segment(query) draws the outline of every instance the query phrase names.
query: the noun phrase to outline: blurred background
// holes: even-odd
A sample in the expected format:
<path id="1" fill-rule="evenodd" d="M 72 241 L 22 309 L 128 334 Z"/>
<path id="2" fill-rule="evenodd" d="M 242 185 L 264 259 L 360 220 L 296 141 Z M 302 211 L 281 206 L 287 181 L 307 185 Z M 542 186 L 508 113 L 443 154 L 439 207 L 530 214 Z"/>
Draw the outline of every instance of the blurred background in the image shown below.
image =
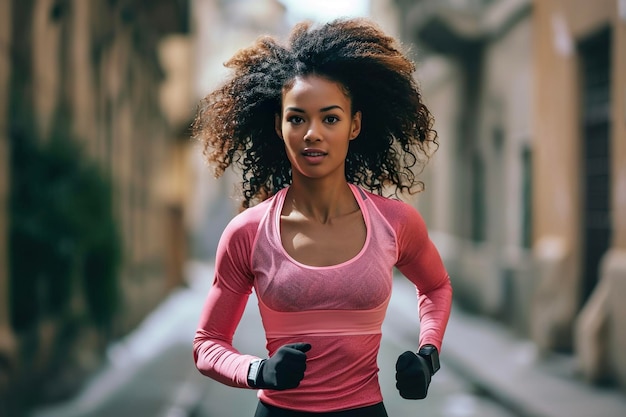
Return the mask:
<path id="1" fill-rule="evenodd" d="M 360 1 L 196 0 L 0 0 L 0 416 L 202 416 L 253 415 L 253 411 L 232 411 L 247 401 L 254 403 L 254 391 L 237 394 L 192 375 L 191 342 L 201 304 L 212 279 L 211 262 L 222 229 L 238 210 L 236 174 L 215 180 L 189 130 L 199 100 L 222 80 L 224 60 L 263 33 L 285 37 L 294 22 L 304 19 L 323 21 L 342 16 L 369 16 L 403 42 L 418 65 L 417 78 L 435 120 L 441 146 L 422 175 L 427 190 L 409 201 L 422 212 L 450 273 L 455 291 L 455 307 L 444 349 L 456 374 L 445 376 L 430 405 L 418 405 L 434 416 L 577 415 L 572 409 L 589 398 L 603 399 L 593 415 L 624 416 L 626 387 L 626 135 L 626 0 L 364 0 Z M 397 300 L 388 316 L 390 337 L 409 349 L 417 341 L 405 327 L 415 316 L 411 297 Z M 263 335 L 253 317 L 243 324 L 258 341 L 240 340 L 243 349 L 263 355 Z M 384 345 L 382 363 L 398 356 Z M 516 398 L 531 388 L 542 394 Z M 500 365 L 499 376 L 486 374 Z M 388 400 L 391 411 L 398 399 Z"/>

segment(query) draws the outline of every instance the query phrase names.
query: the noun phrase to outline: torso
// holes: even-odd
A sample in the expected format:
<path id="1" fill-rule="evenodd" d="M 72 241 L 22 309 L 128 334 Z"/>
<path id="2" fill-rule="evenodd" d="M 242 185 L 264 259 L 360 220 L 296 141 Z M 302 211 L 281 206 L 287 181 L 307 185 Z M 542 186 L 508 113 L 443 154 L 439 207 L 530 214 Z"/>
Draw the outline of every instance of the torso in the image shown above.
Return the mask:
<path id="1" fill-rule="evenodd" d="M 382 326 L 390 296 L 393 282 L 392 269 L 397 257 L 397 241 L 394 229 L 378 209 L 371 197 L 355 186 L 350 186 L 351 197 L 341 196 L 343 204 L 333 206 L 338 209 L 324 221 L 321 217 L 303 215 L 302 211 L 310 213 L 309 207 L 297 210 L 288 189 L 280 190 L 263 211 L 259 224 L 253 224 L 252 246 L 250 264 L 254 288 L 267 340 L 266 345 L 271 356 L 281 345 L 305 340 L 313 346 L 307 357 L 307 375 L 296 390 L 275 391 L 263 389 L 258 396 L 265 402 L 279 407 L 304 409 L 319 412 L 367 406 L 382 400 L 377 374 L 377 358 Z"/>

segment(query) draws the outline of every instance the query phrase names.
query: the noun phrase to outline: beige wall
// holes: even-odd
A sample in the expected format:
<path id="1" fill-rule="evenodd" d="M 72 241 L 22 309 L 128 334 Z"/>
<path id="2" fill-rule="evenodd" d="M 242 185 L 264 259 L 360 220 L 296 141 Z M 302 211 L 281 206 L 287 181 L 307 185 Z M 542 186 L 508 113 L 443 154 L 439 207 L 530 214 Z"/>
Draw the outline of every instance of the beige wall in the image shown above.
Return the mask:
<path id="1" fill-rule="evenodd" d="M 532 37 L 533 23 L 529 13 L 485 47 L 481 93 L 479 131 L 480 151 L 486 164 L 485 176 L 486 222 L 486 242 L 474 256 L 488 260 L 484 266 L 483 293 L 492 295 L 485 300 L 488 312 L 508 318 L 517 329 L 525 333 L 530 310 L 529 305 L 530 293 L 534 284 L 529 261 L 528 249 L 523 246 L 524 227 L 523 218 L 524 151 L 532 147 L 532 54 Z"/>
<path id="2" fill-rule="evenodd" d="M 71 92 L 69 92 L 73 115 L 73 127 L 76 137 L 85 142 L 85 149 L 91 157 L 98 157 L 97 146 L 98 129 L 93 127 L 98 126 L 98 121 L 96 108 L 98 95 L 93 71 L 88 70 L 92 64 L 90 59 L 93 40 L 90 22 L 97 13 L 94 9 L 93 3 L 80 0 L 72 0 L 71 6 L 74 17 L 70 25 L 70 32 L 76 35 L 69 38 L 69 61 L 68 66 Z"/>
<path id="3" fill-rule="evenodd" d="M 532 20 L 528 18 L 518 23 L 505 35 L 486 48 L 484 60 L 482 111 L 482 117 L 479 136 L 482 143 L 482 149 L 491 166 L 487 176 L 488 197 L 488 240 L 501 249 L 512 253 L 520 249 L 522 238 L 522 194 L 520 190 L 522 174 L 522 155 L 524 148 L 531 145 L 532 133 L 532 51 L 531 46 Z M 500 151 L 495 144 L 494 129 L 502 129 L 503 140 Z"/>
<path id="4" fill-rule="evenodd" d="M 542 347 L 550 349 L 574 347 L 580 371 L 590 380 L 614 379 L 626 388 L 626 330 L 623 324 L 626 319 L 626 308 L 622 300 L 626 290 L 626 31 L 626 11 L 618 0 L 584 1 L 553 0 L 535 2 L 535 92 L 534 113 L 536 165 L 534 174 L 536 179 L 547 178 L 551 181 L 535 181 L 535 251 L 539 283 L 533 317 L 533 338 Z M 611 27 L 611 134 L 610 138 L 612 242 L 599 267 L 599 281 L 592 295 L 581 310 L 580 299 L 583 237 L 581 233 L 582 186 L 579 174 L 581 170 L 580 95 L 577 43 L 603 27 Z"/>
<path id="5" fill-rule="evenodd" d="M 579 242 L 580 203 L 580 191 L 578 175 L 580 154 L 579 109 L 580 101 L 577 65 L 576 42 L 601 27 L 609 25 L 613 26 L 612 113 L 614 122 L 612 126 L 612 159 L 614 184 L 613 203 L 615 222 L 614 243 L 621 248 L 626 246 L 625 222 L 619 208 L 624 207 L 626 196 L 618 192 L 626 184 L 624 170 L 625 163 L 624 140 L 626 136 L 624 103 L 625 99 L 626 77 L 624 70 L 626 51 L 624 45 L 624 18 L 620 19 L 617 12 L 617 1 L 606 0 L 590 3 L 583 0 L 571 1 L 562 0 L 546 1 L 537 0 L 534 4 L 536 26 L 534 42 L 535 59 L 535 134 L 540 139 L 535 146 L 537 158 L 536 171 L 537 178 L 548 178 L 552 180 L 537 183 L 535 196 L 536 206 L 535 235 L 538 241 L 547 236 L 558 236 L 569 242 Z M 578 253 L 578 248 L 567 245 L 569 251 Z"/>
<path id="6" fill-rule="evenodd" d="M 568 28 L 566 17 L 555 1 L 534 1 L 535 33 L 533 47 L 535 60 L 534 107 L 535 147 L 535 174 L 537 179 L 550 179 L 535 183 L 535 232 L 536 240 L 540 240 L 547 236 L 559 236 L 567 242 L 575 242 L 579 240 L 578 225 L 580 221 L 580 214 L 577 209 L 580 201 L 576 162 L 580 157 L 580 137 L 577 120 L 579 111 L 578 82 L 572 35 Z M 571 251 L 578 248 L 567 248 Z"/>
<path id="7" fill-rule="evenodd" d="M 533 197 L 534 231 L 534 251 L 537 264 L 538 289 L 535 304 L 532 330 L 534 339 L 542 349 L 571 347 L 571 325 L 578 308 L 580 273 L 580 226 L 581 221 L 580 204 L 581 199 L 579 182 L 580 136 L 578 120 L 579 110 L 579 92 L 574 41 L 564 7 L 557 1 L 534 1 L 535 32 L 533 40 L 534 62 L 534 147 Z"/>
<path id="8" fill-rule="evenodd" d="M 31 32 L 32 42 L 31 56 L 33 76 L 32 82 L 34 94 L 32 98 L 34 102 L 34 109 L 37 120 L 38 132 L 45 141 L 49 137 L 53 114 L 57 105 L 62 86 L 61 61 L 61 34 L 63 23 L 51 19 L 51 10 L 54 5 L 54 0 L 35 0 L 33 3 Z"/>
<path id="9" fill-rule="evenodd" d="M 442 256 L 452 263 L 457 256 L 452 241 L 452 236 L 455 232 L 457 202 L 453 192 L 456 172 L 455 163 L 458 147 L 457 126 L 460 110 L 461 96 L 461 86 L 459 82 L 459 68 L 450 60 L 444 57 L 431 57 L 424 59 L 418 56 L 418 65 L 417 78 L 422 90 L 424 100 L 435 120 L 434 126 L 438 137 L 439 147 L 429 162 L 422 176 L 425 186 L 425 191 L 416 197 L 417 205 L 432 231 L 433 236 L 438 242 Z"/>

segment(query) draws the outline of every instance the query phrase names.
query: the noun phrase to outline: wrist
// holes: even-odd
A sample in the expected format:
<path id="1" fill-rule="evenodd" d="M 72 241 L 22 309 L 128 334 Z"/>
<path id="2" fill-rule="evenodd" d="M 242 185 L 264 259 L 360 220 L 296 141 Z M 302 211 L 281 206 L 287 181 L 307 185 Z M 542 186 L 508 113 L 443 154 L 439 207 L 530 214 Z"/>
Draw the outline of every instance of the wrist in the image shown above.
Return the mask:
<path id="1" fill-rule="evenodd" d="M 425 359 L 432 377 L 440 368 L 439 354 L 437 349 L 434 345 L 430 344 L 426 344 L 421 346 L 417 354 L 421 357 Z"/>
<path id="2" fill-rule="evenodd" d="M 261 373 L 262 365 L 264 360 L 260 359 L 252 360 L 249 366 L 247 377 L 247 381 L 248 385 L 252 388 L 258 388 L 261 381 Z"/>

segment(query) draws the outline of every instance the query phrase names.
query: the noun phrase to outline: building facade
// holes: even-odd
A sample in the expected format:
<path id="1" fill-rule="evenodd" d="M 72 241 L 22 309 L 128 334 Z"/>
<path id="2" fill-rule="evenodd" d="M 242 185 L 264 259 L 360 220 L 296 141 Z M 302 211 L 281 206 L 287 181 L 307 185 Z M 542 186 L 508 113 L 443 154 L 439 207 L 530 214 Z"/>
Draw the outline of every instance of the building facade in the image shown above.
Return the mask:
<path id="1" fill-rule="evenodd" d="M 626 331 L 621 324 L 626 317 L 626 308 L 619 300 L 626 292 L 626 201 L 625 197 L 626 137 L 626 2 L 613 0 L 595 2 L 556 0 L 529 0 L 400 1 L 402 38 L 414 44 L 425 96 L 435 116 L 441 145 L 427 173 L 427 197 L 417 203 L 433 227 L 433 232 L 452 275 L 458 303 L 465 308 L 504 322 L 535 343 L 540 353 L 561 352 L 572 355 L 589 381 L 611 380 L 626 387 Z"/>
<path id="2" fill-rule="evenodd" d="M 0 415 L 18 415 L 16 409 L 30 401 L 58 400 L 76 389 L 87 374 L 97 367 L 105 345 L 133 328 L 163 299 L 171 285 L 180 284 L 180 262 L 167 245 L 172 236 L 182 236 L 172 208 L 171 190 L 162 191 L 161 174 L 171 163 L 172 149 L 194 113 L 189 87 L 179 82 L 173 89 L 188 95 L 179 106 L 185 115 L 176 114 L 165 104 L 173 98 L 164 91 L 164 85 L 181 80 L 168 61 L 174 50 L 189 51 L 189 6 L 187 0 L 142 2 L 133 0 L 110 1 L 54 0 L 1 1 L 0 13 Z M 69 273 L 38 272 L 35 276 L 23 272 L 49 261 L 59 262 L 59 270 Z M 26 203 L 24 212 L 16 209 L 16 201 L 26 197 L 54 203 L 51 207 L 35 207 Z M 51 248 L 50 253 L 24 250 L 27 246 L 35 249 L 34 236 Z M 111 285 L 99 288 L 102 271 L 108 271 Z M 89 242 L 108 242 L 116 247 L 80 246 Z M 29 387 L 29 398 L 19 398 L 24 387 Z M 108 240 L 97 237 L 97 232 L 112 237 Z M 66 213 L 64 218 L 54 218 L 55 213 Z M 73 235 L 66 233 L 72 227 L 79 232 Z M 28 157 L 29 164 L 21 164 L 22 157 Z M 50 171 L 37 172 L 38 165 Z M 97 217 L 111 212 L 111 218 Z M 186 56 L 183 63 L 192 68 Z M 34 185 L 28 178 L 40 179 Z M 97 257 L 106 252 L 112 257 Z M 110 207 L 100 208 L 98 201 Z"/>

